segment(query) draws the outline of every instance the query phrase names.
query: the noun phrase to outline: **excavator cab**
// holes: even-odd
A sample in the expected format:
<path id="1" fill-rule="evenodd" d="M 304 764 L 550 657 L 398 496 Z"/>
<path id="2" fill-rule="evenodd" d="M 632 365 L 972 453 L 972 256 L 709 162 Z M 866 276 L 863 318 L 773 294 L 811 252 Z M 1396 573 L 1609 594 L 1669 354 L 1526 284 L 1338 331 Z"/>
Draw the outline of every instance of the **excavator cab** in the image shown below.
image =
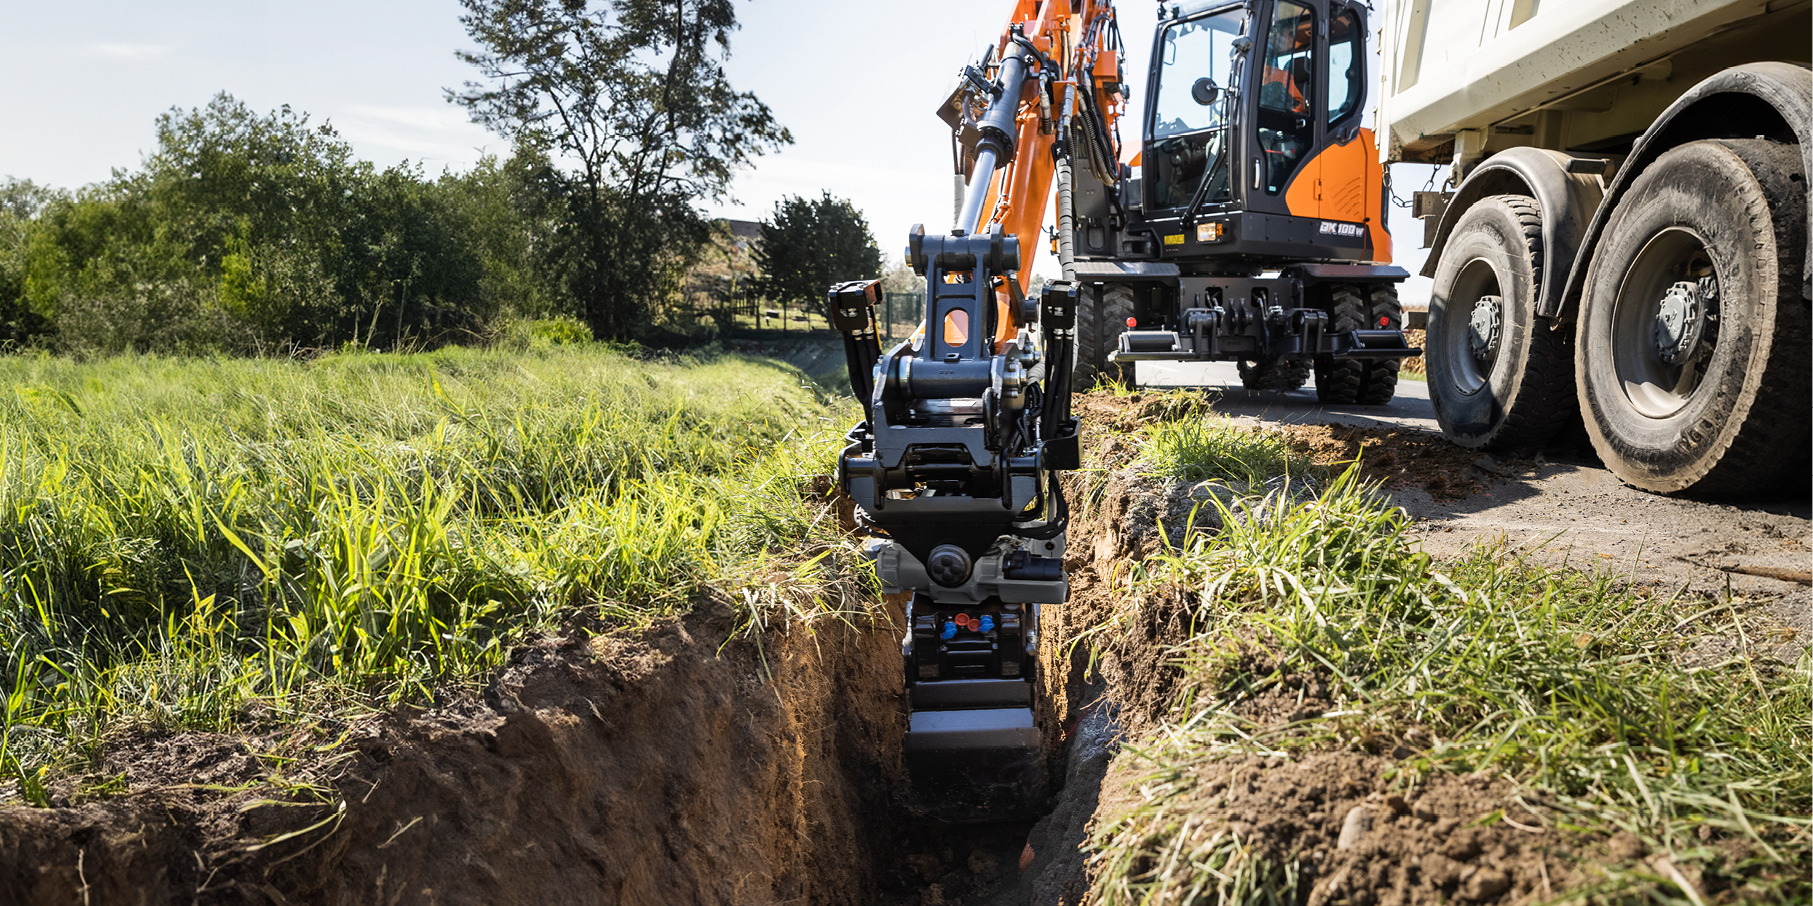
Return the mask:
<path id="1" fill-rule="evenodd" d="M 1362 0 L 1180 0 L 1161 4 L 1149 63 L 1142 145 L 1126 166 L 1106 167 L 1108 141 L 1086 121 L 1076 148 L 1072 269 L 1084 292 L 1078 330 L 1079 362 L 1087 374 L 1132 379 L 1132 362 L 1235 361 L 1247 389 L 1293 392 L 1315 376 L 1317 395 L 1326 404 L 1382 404 L 1394 394 L 1398 358 L 1420 354 L 1406 343 L 1395 287 L 1408 273 L 1390 265 L 1385 179 L 1371 131 L 1361 127 L 1367 99 L 1367 8 Z"/>
<path id="2" fill-rule="evenodd" d="M 1366 8 L 1353 0 L 1255 0 L 1247 3 L 1176 3 L 1163 6 L 1151 56 L 1138 176 L 1123 193 L 1132 222 L 1112 256 L 1172 259 L 1242 257 L 1270 267 L 1272 260 L 1389 261 L 1389 237 L 1385 231 L 1380 170 L 1371 135 L 1360 128 L 1366 94 L 1365 42 Z"/>

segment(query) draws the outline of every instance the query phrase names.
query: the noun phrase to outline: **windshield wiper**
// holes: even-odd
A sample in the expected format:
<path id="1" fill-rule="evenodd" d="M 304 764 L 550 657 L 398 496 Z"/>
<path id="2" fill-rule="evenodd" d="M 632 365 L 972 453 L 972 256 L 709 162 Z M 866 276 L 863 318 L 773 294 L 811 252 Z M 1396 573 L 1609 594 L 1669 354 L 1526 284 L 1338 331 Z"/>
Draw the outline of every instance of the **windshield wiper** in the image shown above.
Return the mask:
<path id="1" fill-rule="evenodd" d="M 1183 227 L 1187 229 L 1195 225 L 1197 213 L 1205 200 L 1214 175 L 1220 167 L 1226 155 L 1225 129 L 1221 136 L 1215 157 L 1205 169 L 1203 178 L 1184 213 L 1181 222 Z"/>

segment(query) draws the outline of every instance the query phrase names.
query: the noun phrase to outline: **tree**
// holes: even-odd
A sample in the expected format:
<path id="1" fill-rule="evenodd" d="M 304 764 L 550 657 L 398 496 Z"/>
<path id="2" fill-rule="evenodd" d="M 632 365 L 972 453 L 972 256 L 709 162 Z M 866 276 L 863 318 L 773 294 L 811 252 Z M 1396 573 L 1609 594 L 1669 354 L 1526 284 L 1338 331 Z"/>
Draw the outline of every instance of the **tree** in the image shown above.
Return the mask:
<path id="1" fill-rule="evenodd" d="M 492 247 L 479 220 L 500 215 L 476 203 L 457 181 L 435 183 L 407 164 L 380 171 L 354 158 L 350 146 L 328 125 L 310 125 L 308 115 L 286 108 L 260 115 L 224 93 L 201 109 L 169 111 L 158 119 L 158 145 L 138 171 L 117 171 L 112 179 L 68 197 L 13 202 L 0 197 L 0 209 L 40 209 L 26 231 L 22 266 L 10 268 L 0 260 L 0 299 L 5 298 L 11 269 L 27 309 L 49 327 L 59 347 L 95 351 L 257 349 L 338 345 L 350 340 L 385 348 L 479 329 L 498 306 L 489 289 L 483 257 Z M 0 259 L 4 259 L 7 230 L 0 224 Z"/>
<path id="2" fill-rule="evenodd" d="M 60 200 L 58 193 L 25 180 L 0 179 L 0 349 L 29 342 L 43 333 L 49 326 L 29 308 L 24 297 L 28 247 L 36 220 L 48 205 Z"/>
<path id="3" fill-rule="evenodd" d="M 725 197 L 734 169 L 793 139 L 756 97 L 733 89 L 720 64 L 736 26 L 734 0 L 614 0 L 596 5 L 586 0 L 460 0 L 467 12 L 460 19 L 481 50 L 458 53 L 486 79 L 446 93 L 478 123 L 548 158 L 545 183 L 563 207 L 557 257 L 588 324 L 600 338 L 626 338 L 647 321 L 709 235 L 709 225 L 693 205 Z"/>
<path id="4" fill-rule="evenodd" d="M 761 224 L 761 241 L 756 252 L 756 262 L 764 274 L 763 289 L 770 298 L 811 302 L 822 301 L 832 283 L 879 277 L 884 261 L 863 215 L 846 199 L 833 198 L 827 191 L 816 201 L 793 195 L 777 202 L 773 215 Z"/>
<path id="5" fill-rule="evenodd" d="M 903 257 L 891 261 L 882 276 L 884 291 L 891 293 L 924 293 L 924 278 L 918 275 Z"/>

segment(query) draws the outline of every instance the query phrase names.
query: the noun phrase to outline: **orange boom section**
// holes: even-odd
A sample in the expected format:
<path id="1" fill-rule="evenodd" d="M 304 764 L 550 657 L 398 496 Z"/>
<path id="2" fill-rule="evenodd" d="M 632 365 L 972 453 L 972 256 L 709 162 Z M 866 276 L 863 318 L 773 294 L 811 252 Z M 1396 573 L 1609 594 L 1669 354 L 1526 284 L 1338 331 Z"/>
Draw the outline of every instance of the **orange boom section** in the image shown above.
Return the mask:
<path id="1" fill-rule="evenodd" d="M 1015 335 L 1019 326 L 1011 300 L 1030 289 L 1031 260 L 1042 235 L 1047 206 L 1056 171 L 1051 150 L 1059 137 L 1057 126 L 1083 102 L 1084 92 L 1090 92 L 1111 133 L 1124 105 L 1119 81 L 1121 64 L 1113 4 L 1096 0 L 1018 0 L 995 48 L 994 58 L 1029 53 L 1021 38 L 1038 52 L 1037 75 L 1026 79 L 1017 109 L 1014 153 L 1010 164 L 994 170 L 978 224 L 958 224 L 963 230 L 983 233 L 997 223 L 1009 235 L 1017 236 L 1026 257 L 1018 273 L 1018 292 L 1003 286 L 998 291 L 997 348 Z"/>

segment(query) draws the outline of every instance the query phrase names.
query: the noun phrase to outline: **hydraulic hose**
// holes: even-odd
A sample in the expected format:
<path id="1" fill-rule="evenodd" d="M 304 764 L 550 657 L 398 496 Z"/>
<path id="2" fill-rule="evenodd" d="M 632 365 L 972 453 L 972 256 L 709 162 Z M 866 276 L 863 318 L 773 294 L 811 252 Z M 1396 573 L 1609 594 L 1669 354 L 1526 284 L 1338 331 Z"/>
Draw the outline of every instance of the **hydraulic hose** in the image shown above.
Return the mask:
<path id="1" fill-rule="evenodd" d="M 1053 148 L 1056 152 L 1057 252 L 1063 281 L 1075 280 L 1073 189 L 1073 158 L 1066 144 L 1069 134 L 1070 117 L 1076 89 L 1073 83 L 1066 86 L 1058 132 L 1061 141 Z"/>

